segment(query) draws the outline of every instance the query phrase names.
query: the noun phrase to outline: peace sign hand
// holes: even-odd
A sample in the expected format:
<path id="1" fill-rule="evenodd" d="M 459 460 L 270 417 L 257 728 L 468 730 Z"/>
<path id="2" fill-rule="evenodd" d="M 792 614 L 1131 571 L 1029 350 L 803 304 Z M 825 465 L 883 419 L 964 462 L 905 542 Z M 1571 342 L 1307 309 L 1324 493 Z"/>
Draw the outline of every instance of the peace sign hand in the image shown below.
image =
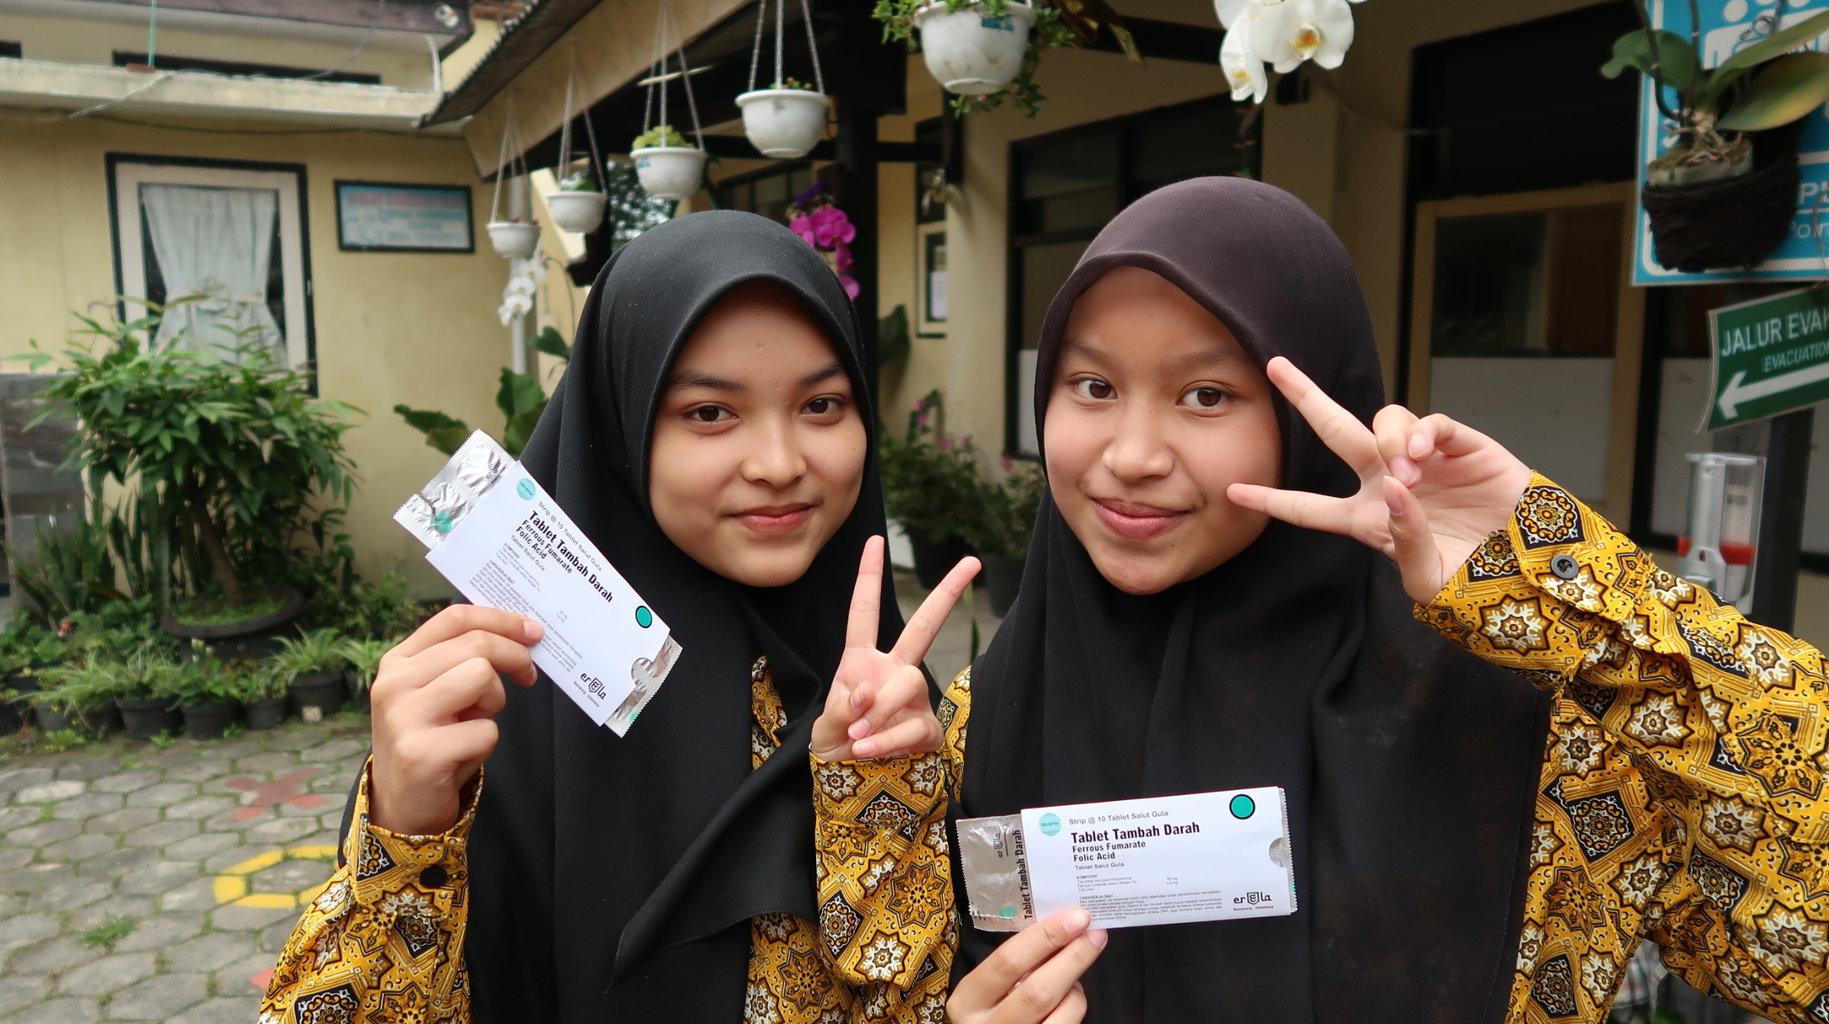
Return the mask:
<path id="1" fill-rule="evenodd" d="M 816 757 L 829 762 L 923 754 L 939 749 L 944 733 L 933 712 L 921 663 L 950 613 L 980 567 L 976 558 L 966 558 L 953 568 L 908 621 L 896 644 L 888 653 L 876 649 L 884 568 L 884 539 L 873 536 L 866 541 L 849 613 L 846 646 L 824 709 L 812 730 L 811 748 Z"/>
<path id="2" fill-rule="evenodd" d="M 1421 418 L 1402 406 L 1389 405 L 1379 411 L 1370 430 L 1334 401 L 1284 357 L 1274 357 L 1265 368 L 1268 376 L 1327 446 L 1358 473 L 1362 487 L 1347 499 L 1236 482 L 1228 486 L 1227 497 L 1235 504 L 1296 525 L 1351 536 L 1397 562 L 1407 594 L 1420 604 L 1433 600 L 1454 573 L 1491 533 L 1507 525 L 1531 477 L 1531 470 L 1497 442 L 1440 413 Z"/>

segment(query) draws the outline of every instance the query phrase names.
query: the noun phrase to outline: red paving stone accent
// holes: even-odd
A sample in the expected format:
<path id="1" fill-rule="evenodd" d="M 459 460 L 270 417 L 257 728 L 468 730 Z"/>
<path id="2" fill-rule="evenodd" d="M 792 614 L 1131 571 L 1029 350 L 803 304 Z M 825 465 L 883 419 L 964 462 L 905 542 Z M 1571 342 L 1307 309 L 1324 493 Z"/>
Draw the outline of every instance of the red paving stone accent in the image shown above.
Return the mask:
<path id="1" fill-rule="evenodd" d="M 230 788 L 250 792 L 246 805 L 230 814 L 229 820 L 249 820 L 262 816 L 270 807 L 276 810 L 280 804 L 288 804 L 305 809 L 325 806 L 328 801 L 323 796 L 304 792 L 304 783 L 317 774 L 318 768 L 305 767 L 296 770 L 279 780 L 263 784 L 248 776 L 239 776 L 228 779 L 225 783 Z"/>

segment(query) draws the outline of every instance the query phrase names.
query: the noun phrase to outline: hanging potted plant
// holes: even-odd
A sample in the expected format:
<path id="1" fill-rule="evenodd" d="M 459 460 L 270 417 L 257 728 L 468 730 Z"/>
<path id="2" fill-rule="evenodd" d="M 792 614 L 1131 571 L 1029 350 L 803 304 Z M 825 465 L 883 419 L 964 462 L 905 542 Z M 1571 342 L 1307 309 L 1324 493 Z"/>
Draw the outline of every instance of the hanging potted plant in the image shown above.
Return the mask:
<path id="1" fill-rule="evenodd" d="M 1096 40 L 1101 26 L 1108 30 L 1129 59 L 1140 64 L 1144 62 L 1121 18 L 1104 0 L 1073 0 L 1069 3 L 996 0 L 877 0 L 871 16 L 883 24 L 885 41 L 902 41 L 912 50 L 917 40 L 929 73 L 949 92 L 954 93 L 953 110 L 960 114 L 989 112 L 1009 99 L 1015 109 L 1032 118 L 1045 100 L 1034 80 L 1043 50 L 1052 46 L 1084 46 Z"/>
<path id="2" fill-rule="evenodd" d="M 592 232 L 602 223 L 607 197 L 599 186 L 593 169 L 588 167 L 563 177 L 558 184 L 558 190 L 544 195 L 548 210 L 557 226 L 564 230 L 582 233 Z"/>
<path id="3" fill-rule="evenodd" d="M 1645 75 L 1668 134 L 1658 147 L 1660 154 L 1646 166 L 1641 198 L 1650 221 L 1657 262 L 1682 273 L 1756 265 L 1783 242 L 1794 220 L 1799 180 L 1796 146 L 1796 123 L 1829 101 L 1829 54 L 1796 50 L 1829 31 L 1829 10 L 1739 48 L 1713 68 L 1702 67 L 1698 33 L 1692 26 L 1690 38 L 1653 28 L 1644 0 L 1633 0 L 1642 26 L 1616 40 L 1612 59 L 1600 69 L 1610 79 L 1631 68 Z"/>
<path id="4" fill-rule="evenodd" d="M 538 248 L 540 230 L 538 222 L 530 218 L 524 221 L 517 215 L 505 220 L 489 222 L 486 226 L 492 246 L 499 255 L 511 259 L 527 259 L 532 257 Z"/>
<path id="5" fill-rule="evenodd" d="M 493 249 L 504 258 L 524 260 L 533 257 L 539 247 L 539 222 L 526 212 L 531 199 L 528 169 L 521 155 L 514 127 L 513 101 L 510 96 L 506 123 L 502 134 L 489 220 L 486 225 Z M 508 203 L 506 211 L 501 208 L 504 179 L 508 182 Z"/>
<path id="6" fill-rule="evenodd" d="M 703 149 L 689 145 L 686 139 L 670 125 L 662 124 L 644 132 L 632 141 L 630 156 L 634 162 L 638 178 L 644 190 L 657 198 L 675 200 L 687 199 L 698 191 L 703 178 L 707 155 Z"/>
<path id="7" fill-rule="evenodd" d="M 762 155 L 778 159 L 801 158 L 816 145 L 825 132 L 830 106 L 829 98 L 821 90 L 809 88 L 794 78 L 774 82 L 769 88 L 744 92 L 735 99 L 742 113 L 746 137 Z"/>

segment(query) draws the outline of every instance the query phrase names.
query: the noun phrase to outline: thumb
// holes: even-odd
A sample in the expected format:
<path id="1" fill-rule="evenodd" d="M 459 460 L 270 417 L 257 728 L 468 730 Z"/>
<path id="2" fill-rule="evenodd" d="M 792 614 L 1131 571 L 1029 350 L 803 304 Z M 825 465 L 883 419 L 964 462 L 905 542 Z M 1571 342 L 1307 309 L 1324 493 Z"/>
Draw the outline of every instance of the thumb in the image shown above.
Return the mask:
<path id="1" fill-rule="evenodd" d="M 1424 508 L 1411 490 L 1391 475 L 1383 478 L 1383 495 L 1389 515 L 1389 528 L 1393 547 L 1392 556 L 1399 569 L 1405 591 L 1417 604 L 1426 604 L 1436 596 L 1443 584 L 1440 556 Z"/>

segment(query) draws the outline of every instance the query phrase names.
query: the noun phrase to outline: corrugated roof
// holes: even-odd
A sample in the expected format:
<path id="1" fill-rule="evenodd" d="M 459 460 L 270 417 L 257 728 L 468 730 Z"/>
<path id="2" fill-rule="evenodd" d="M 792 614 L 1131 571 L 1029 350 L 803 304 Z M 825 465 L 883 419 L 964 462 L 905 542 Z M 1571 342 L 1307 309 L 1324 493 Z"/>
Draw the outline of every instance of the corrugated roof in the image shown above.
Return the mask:
<path id="1" fill-rule="evenodd" d="M 448 92 L 436 107 L 419 122 L 423 127 L 461 119 L 473 114 L 510 83 L 601 0 L 528 0 L 522 13 L 504 23 L 501 33 L 462 82 Z"/>

